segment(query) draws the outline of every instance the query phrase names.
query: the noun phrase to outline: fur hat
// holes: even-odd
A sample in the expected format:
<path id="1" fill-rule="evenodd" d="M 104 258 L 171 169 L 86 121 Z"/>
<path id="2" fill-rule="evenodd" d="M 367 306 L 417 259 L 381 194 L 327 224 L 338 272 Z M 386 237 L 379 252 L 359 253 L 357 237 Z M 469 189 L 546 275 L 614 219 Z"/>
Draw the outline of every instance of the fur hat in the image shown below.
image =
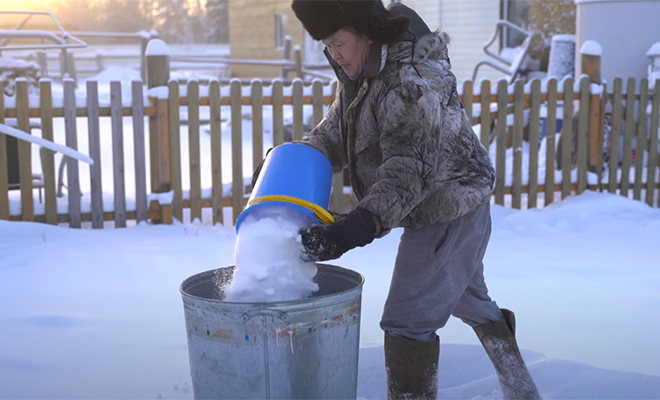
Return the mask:
<path id="1" fill-rule="evenodd" d="M 407 18 L 402 16 L 396 17 L 385 8 L 380 0 L 293 0 L 291 7 L 303 26 L 314 40 L 321 40 L 327 38 L 340 29 L 347 26 L 352 28 L 373 40 L 386 44 L 392 43 L 407 29 L 409 22 Z"/>

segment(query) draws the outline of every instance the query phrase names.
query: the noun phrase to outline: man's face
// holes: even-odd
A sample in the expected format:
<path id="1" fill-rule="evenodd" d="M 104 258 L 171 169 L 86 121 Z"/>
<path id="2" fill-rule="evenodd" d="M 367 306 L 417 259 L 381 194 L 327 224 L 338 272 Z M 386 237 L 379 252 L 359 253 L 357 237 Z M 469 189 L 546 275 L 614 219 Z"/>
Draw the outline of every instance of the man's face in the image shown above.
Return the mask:
<path id="1" fill-rule="evenodd" d="M 331 56 L 342 68 L 349 77 L 356 77 L 362 72 L 371 44 L 374 42 L 365 35 L 354 33 L 349 30 L 342 28 L 327 38 L 322 41 Z"/>

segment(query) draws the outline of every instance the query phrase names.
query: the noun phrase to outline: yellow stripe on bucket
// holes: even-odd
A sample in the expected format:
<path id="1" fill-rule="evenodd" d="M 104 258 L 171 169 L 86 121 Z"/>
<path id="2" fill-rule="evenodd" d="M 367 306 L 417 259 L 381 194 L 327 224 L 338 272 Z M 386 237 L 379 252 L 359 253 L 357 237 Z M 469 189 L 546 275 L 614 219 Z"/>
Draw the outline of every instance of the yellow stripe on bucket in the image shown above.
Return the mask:
<path id="1" fill-rule="evenodd" d="M 278 201 L 291 203 L 308 209 L 314 212 L 321 221 L 325 223 L 335 223 L 335 218 L 331 213 L 317 204 L 301 199 L 292 196 L 282 195 L 266 195 L 249 200 L 247 204 L 255 204 L 267 201 Z"/>

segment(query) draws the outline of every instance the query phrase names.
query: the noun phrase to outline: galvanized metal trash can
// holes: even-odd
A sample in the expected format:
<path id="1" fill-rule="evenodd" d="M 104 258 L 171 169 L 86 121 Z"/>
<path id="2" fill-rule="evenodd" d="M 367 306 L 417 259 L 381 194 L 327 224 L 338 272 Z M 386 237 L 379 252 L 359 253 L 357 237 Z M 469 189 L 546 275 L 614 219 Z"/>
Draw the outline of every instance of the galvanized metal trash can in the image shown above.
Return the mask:
<path id="1" fill-rule="evenodd" d="M 226 267 L 194 275 L 183 281 L 180 287 L 183 300 L 193 387 L 195 399 L 355 399 L 357 394 L 357 380 L 361 295 L 364 278 L 357 272 L 331 265 L 319 264 L 315 280 L 320 289 L 308 299 L 268 303 L 236 303 L 223 301 L 222 286 L 231 281 L 234 267 Z"/>

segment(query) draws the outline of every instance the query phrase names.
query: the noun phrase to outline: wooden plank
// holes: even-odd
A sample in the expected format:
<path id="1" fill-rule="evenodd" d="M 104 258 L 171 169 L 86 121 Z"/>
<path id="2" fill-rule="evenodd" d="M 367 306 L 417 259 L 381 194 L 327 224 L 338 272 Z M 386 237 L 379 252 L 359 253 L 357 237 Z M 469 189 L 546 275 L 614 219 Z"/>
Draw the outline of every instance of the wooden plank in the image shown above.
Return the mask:
<path id="1" fill-rule="evenodd" d="M 45 148 L 40 149 L 43 179 L 44 179 L 45 222 L 52 225 L 57 224 L 57 202 L 55 165 L 54 156 L 54 152 Z M 51 80 L 42 80 L 40 83 L 40 101 L 42 138 L 53 142 L 52 91 Z"/>
<path id="2" fill-rule="evenodd" d="M 8 186 L 9 182 L 7 164 L 8 166 L 7 151 L 7 146 L 6 135 L 0 132 L 0 166 L 2 166 L 0 169 L 0 219 L 7 220 L 10 218 L 9 195 L 8 197 L 9 191 Z M 4 112 L 1 112 L 4 108 L 4 89 L 5 83 L 0 79 L 0 123 L 5 123 Z"/>
<path id="3" fill-rule="evenodd" d="M 490 96 L 481 96 L 480 110 L 481 120 L 480 139 L 482 144 L 489 150 L 490 142 L 490 132 L 491 128 L 490 109 Z M 481 94 L 487 93 L 490 94 L 491 88 L 491 82 L 488 80 L 483 80 L 481 83 Z"/>
<path id="4" fill-rule="evenodd" d="M 201 195 L 200 141 L 199 99 L 199 82 L 195 80 L 190 80 L 187 85 L 189 105 L 188 106 L 188 136 L 189 158 L 190 185 L 191 221 L 197 219 L 201 222 L 202 218 Z"/>
<path id="5" fill-rule="evenodd" d="M 31 156 L 31 143 L 18 139 L 21 201 L 21 213 L 23 221 L 34 221 L 34 203 L 32 173 Z M 19 77 L 16 81 L 16 91 L 17 119 L 18 129 L 27 133 L 31 134 L 29 118 L 29 110 L 28 87 L 27 80 Z"/>
<path id="6" fill-rule="evenodd" d="M 277 79 L 273 81 L 272 88 L 272 95 L 273 135 L 273 147 L 278 146 L 284 142 L 283 101 L 283 84 L 281 80 Z"/>
<path id="7" fill-rule="evenodd" d="M 330 209 L 335 212 L 345 212 L 342 206 L 345 202 L 352 204 L 351 194 L 348 199 L 346 199 L 343 190 L 345 184 L 350 185 L 349 182 L 344 183 L 343 172 L 342 173 L 333 174 L 332 185 L 332 189 L 330 203 Z M 337 81 L 335 80 L 332 84 L 331 88 L 331 92 L 337 95 L 339 90 Z"/>
<path id="8" fill-rule="evenodd" d="M 148 121 L 149 137 L 149 158 L 150 168 L 149 166 L 150 174 L 150 189 L 151 193 L 156 193 L 162 190 L 160 183 L 159 170 L 159 159 L 160 137 L 159 139 L 157 112 L 156 115 L 150 116 Z M 158 104 L 158 98 L 153 100 Z M 178 83 L 177 88 L 178 90 Z"/>
<path id="9" fill-rule="evenodd" d="M 65 112 L 64 108 L 53 108 L 53 118 L 61 118 L 65 116 Z M 111 117 L 110 107 L 105 106 L 99 108 L 99 113 L 101 117 Z M 84 108 L 75 108 L 75 115 L 78 117 L 88 117 L 88 112 L 86 107 Z M 29 112 L 30 118 L 41 118 L 41 113 L 40 108 L 31 108 Z M 145 116 L 157 116 L 157 108 L 152 106 L 148 107 L 145 107 Z M 17 114 L 16 109 L 5 109 L 4 113 L 6 118 L 16 118 Z M 131 107 L 125 107 L 121 110 L 124 116 L 132 116 L 132 111 Z M 1 109 L 0 113 L 2 113 Z"/>
<path id="10" fill-rule="evenodd" d="M 69 209 L 69 226 L 73 228 L 81 228 L 81 199 L 79 175 L 79 165 L 77 160 L 67 157 L 66 163 L 67 177 L 67 197 Z M 75 82 L 71 79 L 65 79 L 63 83 L 65 120 L 65 129 L 66 145 L 71 148 L 77 150 L 77 122 L 76 109 Z"/>
<path id="11" fill-rule="evenodd" d="M 513 138 L 513 162 L 512 201 L 512 207 L 515 209 L 521 209 L 521 198 L 522 176 L 523 163 L 522 156 L 523 151 L 522 146 L 523 129 L 524 121 L 523 99 L 525 82 L 522 80 L 517 80 L 514 85 L 514 102 L 515 106 L 514 115 Z"/>
<path id="12" fill-rule="evenodd" d="M 621 78 L 615 78 L 613 84 L 612 128 L 610 140 L 609 165 L 609 176 L 608 189 L 610 193 L 616 193 L 618 181 L 617 173 L 619 169 L 619 152 L 620 132 L 622 112 L 622 82 Z"/>
<path id="13" fill-rule="evenodd" d="M 157 103 L 158 111 L 157 121 L 156 122 L 158 127 L 159 147 L 158 151 L 159 159 L 159 174 L 160 184 L 158 192 L 165 192 L 171 190 L 171 149 L 169 123 L 169 99 L 159 99 Z"/>
<path id="14" fill-rule="evenodd" d="M 538 180 L 539 158 L 539 141 L 541 97 L 541 83 L 538 79 L 534 79 L 531 83 L 531 108 L 529 120 L 529 152 L 528 185 L 529 189 L 528 200 L 528 208 L 536 208 L 538 199 Z"/>
<path id="15" fill-rule="evenodd" d="M 506 181 L 506 156 L 507 134 L 506 112 L 507 106 L 507 95 L 508 85 L 506 80 L 499 80 L 497 89 L 498 99 L 498 114 L 497 125 L 498 129 L 497 136 L 496 160 L 495 170 L 496 174 L 495 203 L 504 206 L 504 200 Z"/>
<path id="16" fill-rule="evenodd" d="M 556 171 L 555 162 L 556 133 L 557 129 L 556 124 L 557 102 L 557 81 L 554 77 L 547 81 L 547 94 L 548 98 L 547 103 L 546 130 L 546 168 L 545 177 L 544 200 L 544 206 L 547 206 L 554 201 L 555 171 Z"/>
<path id="17" fill-rule="evenodd" d="M 296 141 L 302 140 L 304 132 L 303 107 L 303 85 L 302 81 L 298 79 L 294 79 L 293 86 L 292 91 L 293 89 L 293 140 Z"/>
<path id="18" fill-rule="evenodd" d="M 313 103 L 312 107 L 313 111 L 313 119 L 312 123 L 314 127 L 319 124 L 322 119 L 324 114 L 323 93 L 323 84 L 320 80 L 315 80 L 312 84 L 312 95 Z"/>
<path id="19" fill-rule="evenodd" d="M 599 108 L 600 108 L 598 117 L 597 126 L 593 129 L 597 129 L 596 158 L 597 185 L 598 191 L 603 192 L 603 182 L 604 158 L 603 152 L 604 150 L 604 140 L 605 118 L 607 102 L 608 98 L 607 93 L 607 83 L 602 83 L 602 88 L 601 92 L 602 94 L 599 99 Z"/>
<path id="20" fill-rule="evenodd" d="M 114 205 L 115 223 L 115 227 L 126 227 L 126 218 L 125 177 L 124 152 L 123 137 L 123 116 L 121 112 L 122 96 L 121 82 L 115 81 L 110 83 L 111 106 L 112 149 L 113 169 Z"/>
<path id="21" fill-rule="evenodd" d="M 170 144 L 171 189 L 173 191 L 172 208 L 173 219 L 174 218 L 181 222 L 183 221 L 182 184 L 181 158 L 180 135 L 180 124 L 179 85 L 176 80 L 170 80 L 168 84 L 169 91 L 168 98 L 168 115 L 169 121 L 168 128 Z"/>
<path id="22" fill-rule="evenodd" d="M 239 79 L 233 79 L 230 85 L 231 110 L 232 158 L 232 196 L 233 224 L 235 224 L 239 214 L 243 211 L 244 184 L 242 155 L 242 144 L 243 140 L 242 135 L 242 105 L 240 101 L 241 97 L 241 85 Z"/>
<path id="23" fill-rule="evenodd" d="M 143 111 L 144 107 L 143 100 L 144 95 L 143 88 L 143 84 L 140 80 L 131 82 L 132 96 L 133 118 L 132 117 L 133 127 L 134 162 L 135 186 L 136 218 L 137 222 L 146 221 L 148 217 L 148 204 L 146 188 L 146 149 L 145 138 L 144 115 Z"/>
<path id="24" fill-rule="evenodd" d="M 89 156 L 94 160 L 94 165 L 91 166 L 90 173 L 91 203 L 92 228 L 96 229 L 100 229 L 104 227 L 103 211 L 102 172 L 102 164 L 100 146 L 100 127 L 99 112 L 98 85 L 97 81 L 88 80 L 86 84 L 88 119 Z"/>
<path id="25" fill-rule="evenodd" d="M 221 156 L 222 152 L 221 107 L 221 98 L 219 81 L 215 80 L 209 83 L 210 111 L 211 158 L 212 170 L 212 199 L 213 223 L 223 223 L 223 211 L 222 200 L 223 196 L 222 167 L 222 160 Z"/>
<path id="26" fill-rule="evenodd" d="M 634 116 L 635 102 L 634 98 L 636 89 L 635 88 L 635 79 L 631 77 L 627 80 L 625 115 L 625 128 L 623 144 L 623 161 L 621 175 L 621 189 L 620 194 L 625 197 L 628 197 L 630 182 L 630 172 L 632 161 L 632 145 L 633 133 L 635 129 L 635 121 Z"/>
<path id="27" fill-rule="evenodd" d="M 578 126 L 577 167 L 577 193 L 580 194 L 586 189 L 587 185 L 588 149 L 588 143 L 589 139 L 588 134 L 588 129 L 590 110 L 590 78 L 585 76 L 580 79 L 580 102 Z"/>
<path id="28" fill-rule="evenodd" d="M 252 102 L 252 145 L 253 171 L 256 169 L 263 159 L 264 155 L 263 144 L 263 84 L 261 80 L 253 80 L 251 88 Z"/>
<path id="29" fill-rule="evenodd" d="M 660 161 L 658 158 L 658 137 L 657 133 L 659 128 L 660 110 L 660 82 L 656 80 L 653 92 L 652 111 L 651 118 L 649 152 L 647 172 L 646 203 L 650 206 L 654 206 L 653 201 L 656 187 L 655 180 L 656 169 Z"/>
<path id="30" fill-rule="evenodd" d="M 473 81 L 469 80 L 465 80 L 463 84 L 463 90 L 462 101 L 468 120 L 472 120 L 473 112 L 474 92 L 474 88 Z"/>
<path id="31" fill-rule="evenodd" d="M 573 102 L 571 101 L 563 101 L 563 109 L 562 140 L 561 168 L 562 170 L 562 192 L 561 197 L 563 201 L 571 192 L 571 178 L 572 164 L 571 160 L 572 152 L 572 140 Z M 574 79 L 572 78 L 566 78 L 564 81 L 564 98 L 572 98 L 574 90 L 573 91 Z"/>
<path id="32" fill-rule="evenodd" d="M 640 80 L 639 88 L 640 92 L 640 99 L 638 105 L 638 109 L 636 145 L 636 152 L 635 173 L 633 195 L 634 200 L 641 200 L 642 180 L 643 177 L 644 161 L 648 154 L 648 150 L 646 134 L 647 126 L 647 116 L 646 109 L 648 101 L 648 79 L 644 78 Z"/>
<path id="33" fill-rule="evenodd" d="M 589 167 L 597 172 L 599 179 L 602 171 L 602 150 L 599 150 L 599 143 L 602 142 L 601 115 L 602 108 L 601 93 L 590 93 L 589 110 L 588 135 Z"/>

